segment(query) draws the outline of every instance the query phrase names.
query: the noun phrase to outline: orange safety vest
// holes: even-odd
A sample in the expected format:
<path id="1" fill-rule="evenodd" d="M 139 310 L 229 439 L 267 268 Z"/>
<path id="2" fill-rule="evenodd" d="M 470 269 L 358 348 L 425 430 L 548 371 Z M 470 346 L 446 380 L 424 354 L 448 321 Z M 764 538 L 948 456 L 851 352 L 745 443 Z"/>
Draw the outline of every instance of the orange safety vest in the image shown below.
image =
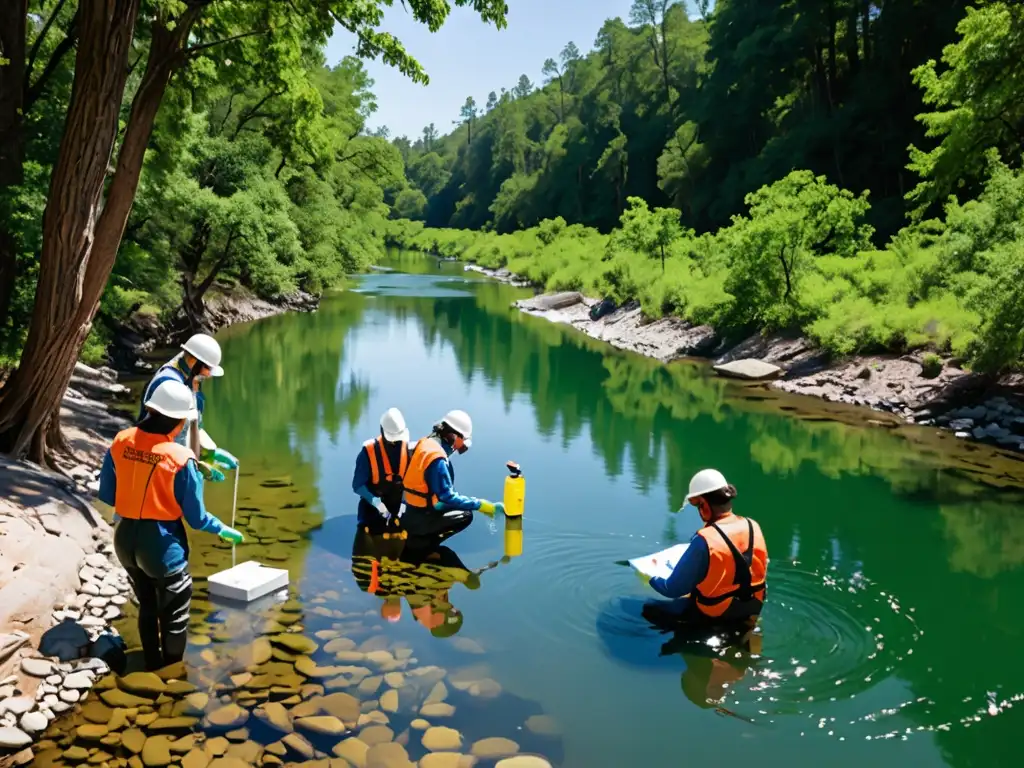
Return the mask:
<path id="1" fill-rule="evenodd" d="M 374 495 L 384 500 L 386 504 L 390 501 L 396 504 L 401 501 L 403 482 L 409 463 L 409 456 L 407 444 L 403 441 L 400 445 L 399 452 L 399 466 L 397 472 L 393 471 L 383 441 L 383 437 L 379 436 L 374 439 L 366 441 L 363 445 L 368 457 L 371 473 L 369 489 Z"/>
<path id="2" fill-rule="evenodd" d="M 437 458 L 447 460 L 447 454 L 440 444 L 431 437 L 419 439 L 412 453 L 407 470 L 404 476 L 404 486 L 403 503 L 408 507 L 433 510 L 437 501 L 437 497 L 431 493 L 426 480 L 426 470 Z"/>
<path id="3" fill-rule="evenodd" d="M 166 435 L 151 434 L 134 427 L 118 433 L 110 449 L 116 477 L 115 512 L 124 519 L 171 521 L 182 519 L 183 512 L 174 495 L 174 482 L 176 474 L 195 456 L 186 446 L 175 443 Z"/>
<path id="4" fill-rule="evenodd" d="M 697 531 L 705 539 L 709 552 L 709 564 L 707 574 L 694 590 L 694 602 L 701 613 L 708 617 L 730 619 L 747 617 L 759 614 L 764 602 L 767 564 L 768 557 L 765 541 L 759 525 L 755 521 L 731 514 Z"/>

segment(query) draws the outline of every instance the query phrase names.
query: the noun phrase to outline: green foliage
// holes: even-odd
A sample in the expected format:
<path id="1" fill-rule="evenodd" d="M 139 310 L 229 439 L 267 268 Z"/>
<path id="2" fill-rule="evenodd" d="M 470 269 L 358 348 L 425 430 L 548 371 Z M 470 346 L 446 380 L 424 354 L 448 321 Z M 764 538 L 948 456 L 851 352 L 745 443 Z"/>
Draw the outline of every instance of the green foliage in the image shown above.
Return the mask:
<path id="1" fill-rule="evenodd" d="M 943 366 L 943 362 L 941 357 L 934 353 L 927 353 L 922 360 L 922 375 L 926 378 L 935 378 L 941 373 Z"/>

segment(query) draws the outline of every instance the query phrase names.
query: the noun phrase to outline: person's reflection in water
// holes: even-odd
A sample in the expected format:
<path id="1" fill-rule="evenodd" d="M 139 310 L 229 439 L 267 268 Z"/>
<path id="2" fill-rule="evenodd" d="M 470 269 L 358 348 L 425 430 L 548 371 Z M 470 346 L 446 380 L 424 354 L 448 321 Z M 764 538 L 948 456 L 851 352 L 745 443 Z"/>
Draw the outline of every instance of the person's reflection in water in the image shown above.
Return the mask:
<path id="1" fill-rule="evenodd" d="M 352 559 L 353 574 L 360 589 L 381 598 L 381 617 L 393 623 L 401 619 L 403 597 L 415 620 L 437 637 L 451 637 L 461 630 L 464 615 L 451 603 L 450 592 L 455 585 L 460 583 L 468 589 L 479 589 L 481 572 L 499 565 L 496 561 L 478 570 L 470 570 L 452 549 L 414 536 L 403 539 L 372 534 L 360 527 L 355 534 Z"/>
<path id="2" fill-rule="evenodd" d="M 730 690 L 755 666 L 761 657 L 762 639 L 757 617 L 717 624 L 697 623 L 683 621 L 662 603 L 650 602 L 643 607 L 643 616 L 659 630 L 673 633 L 671 638 L 661 646 L 660 656 L 681 655 L 687 665 L 681 677 L 681 688 L 688 700 L 702 709 L 713 709 L 720 714 L 747 719 L 724 707 L 723 703 Z"/>

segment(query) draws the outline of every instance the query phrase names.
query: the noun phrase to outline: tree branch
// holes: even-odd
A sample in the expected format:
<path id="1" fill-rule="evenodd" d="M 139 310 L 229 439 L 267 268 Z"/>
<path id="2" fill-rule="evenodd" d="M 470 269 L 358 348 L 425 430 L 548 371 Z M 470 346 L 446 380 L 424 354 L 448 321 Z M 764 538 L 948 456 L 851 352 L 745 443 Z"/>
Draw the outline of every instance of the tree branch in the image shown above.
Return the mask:
<path id="1" fill-rule="evenodd" d="M 27 92 L 29 88 L 31 77 L 31 73 L 34 67 L 42 43 L 63 7 L 67 0 L 59 0 L 49 17 L 44 24 L 39 34 L 35 40 L 30 51 L 25 69 L 24 78 L 24 90 Z M 77 8 L 72 23 L 73 26 L 77 18 Z"/>
<path id="2" fill-rule="evenodd" d="M 258 102 L 250 108 L 242 113 L 231 139 L 235 140 L 245 125 L 252 120 L 258 117 L 271 117 L 273 116 L 265 113 L 260 113 L 259 109 L 265 105 L 271 99 L 284 95 L 285 91 L 271 91 Z"/>
<path id="3" fill-rule="evenodd" d="M 52 53 L 46 66 L 35 83 L 26 88 L 23 109 L 27 112 L 38 98 L 40 97 L 47 82 L 59 66 L 61 61 L 76 44 L 78 38 L 77 11 L 68 29 L 67 36 L 59 43 Z M 28 82 L 30 69 L 26 68 L 26 85 Z"/>
<path id="4" fill-rule="evenodd" d="M 192 57 L 205 50 L 242 39 L 267 33 L 267 30 L 262 30 L 255 30 L 237 35 L 224 39 L 196 45 L 187 48 L 183 51 L 183 55 L 187 58 Z"/>
<path id="5" fill-rule="evenodd" d="M 235 93 L 233 90 L 229 96 L 229 101 L 225 113 L 217 133 L 222 133 L 224 130 L 227 122 L 231 115 L 233 107 L 233 101 L 235 97 Z"/>

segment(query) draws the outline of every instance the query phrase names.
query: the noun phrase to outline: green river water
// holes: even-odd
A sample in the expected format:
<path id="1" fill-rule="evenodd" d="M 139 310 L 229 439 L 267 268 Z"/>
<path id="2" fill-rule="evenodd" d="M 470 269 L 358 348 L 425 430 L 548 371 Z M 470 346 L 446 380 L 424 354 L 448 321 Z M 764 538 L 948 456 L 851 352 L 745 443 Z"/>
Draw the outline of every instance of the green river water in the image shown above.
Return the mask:
<path id="1" fill-rule="evenodd" d="M 1018 764 L 1024 669 L 1019 657 L 1024 633 L 1024 525 L 1021 463 L 925 430 L 868 427 L 864 411 L 825 411 L 822 403 L 720 380 L 699 364 L 668 365 L 613 350 L 565 327 L 518 313 L 509 304 L 531 292 L 468 276 L 458 266 L 407 255 L 349 291 L 325 298 L 318 313 L 275 317 L 221 333 L 227 375 L 208 386 L 207 429 L 242 460 L 239 526 L 251 539 L 237 554 L 290 569 L 291 602 L 237 609 L 198 598 L 193 610 L 190 683 L 250 709 L 267 698 L 295 702 L 315 696 L 330 674 L 288 672 L 297 655 L 309 651 L 318 665 L 353 665 L 334 686 L 356 696 L 364 713 L 384 708 L 391 733 L 370 738 L 405 742 L 400 750 L 378 750 L 368 765 L 412 765 L 423 755 L 418 709 L 442 676 L 455 712 L 424 719 L 459 730 L 465 754 L 482 738 L 502 737 L 565 768 L 693 765 L 754 759 L 760 766 L 997 766 Z M 379 415 L 390 405 L 401 407 L 416 438 L 450 408 L 465 408 L 474 418 L 474 449 L 454 460 L 461 492 L 500 500 L 506 460 L 520 461 L 528 484 L 520 550 L 506 550 L 505 520 L 479 516 L 436 564 L 383 562 L 382 591 L 367 593 L 372 556 L 401 556 L 394 543 L 354 548 L 356 499 L 350 488 L 353 462 L 362 441 L 376 435 Z M 687 646 L 643 620 L 640 607 L 656 595 L 618 562 L 688 539 L 694 526 L 677 515 L 689 476 L 706 465 L 720 468 L 738 488 L 737 511 L 760 520 L 770 550 L 769 599 L 761 620 L 759 653 Z M 298 629 L 319 646 L 315 651 L 274 640 L 275 689 L 267 691 L 246 678 L 255 638 Z M 281 737 L 253 717 L 244 732 L 228 732 L 236 757 L 270 764 L 302 758 L 290 745 L 278 759 L 262 749 Z M 192 534 L 194 571 L 200 576 L 230 565 L 230 552 L 201 534 Z M 411 611 L 424 605 L 462 618 L 456 635 L 436 638 Z M 230 482 L 208 488 L 208 504 L 222 518 L 230 515 Z M 309 737 L 313 747 L 327 757 L 341 735 Z M 384 694 L 396 679 L 378 673 L 401 671 L 397 699 Z M 398 621 L 381 619 L 384 604 L 401 607 Z M 206 719 L 208 738 L 226 729 Z M 152 708 L 173 715 L 170 701 Z"/>

